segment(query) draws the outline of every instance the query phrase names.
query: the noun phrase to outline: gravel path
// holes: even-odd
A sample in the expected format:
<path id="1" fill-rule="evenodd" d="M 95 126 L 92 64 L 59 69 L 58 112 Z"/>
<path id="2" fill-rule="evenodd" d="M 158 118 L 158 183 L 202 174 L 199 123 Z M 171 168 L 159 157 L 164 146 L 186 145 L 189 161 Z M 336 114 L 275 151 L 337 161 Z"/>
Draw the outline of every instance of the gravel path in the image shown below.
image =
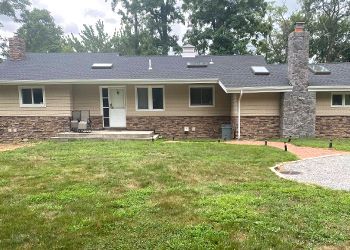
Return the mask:
<path id="1" fill-rule="evenodd" d="M 350 153 L 349 155 L 333 156 L 302 160 L 300 161 L 289 163 L 284 164 L 278 167 L 278 170 L 275 170 L 276 174 L 283 178 L 309 184 L 314 184 L 333 189 L 340 190 L 345 190 L 350 191 Z"/>

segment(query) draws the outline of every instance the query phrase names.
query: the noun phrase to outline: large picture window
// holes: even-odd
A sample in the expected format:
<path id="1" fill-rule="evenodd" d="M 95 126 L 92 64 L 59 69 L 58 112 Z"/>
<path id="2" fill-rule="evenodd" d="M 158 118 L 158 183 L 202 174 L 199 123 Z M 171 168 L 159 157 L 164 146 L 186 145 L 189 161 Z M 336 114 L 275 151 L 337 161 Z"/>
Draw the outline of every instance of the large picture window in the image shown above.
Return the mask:
<path id="1" fill-rule="evenodd" d="M 205 87 L 191 86 L 190 89 L 190 106 L 193 107 L 213 107 L 214 105 L 214 87 L 210 86 L 209 87 Z"/>
<path id="2" fill-rule="evenodd" d="M 332 107 L 350 107 L 350 93 L 332 93 L 332 98 L 331 103 Z"/>
<path id="3" fill-rule="evenodd" d="M 19 88 L 20 106 L 23 107 L 45 107 L 45 92 L 43 87 L 21 87 Z"/>
<path id="4" fill-rule="evenodd" d="M 136 109 L 139 111 L 163 111 L 164 109 L 164 87 L 160 87 L 156 86 L 158 87 L 136 87 Z"/>

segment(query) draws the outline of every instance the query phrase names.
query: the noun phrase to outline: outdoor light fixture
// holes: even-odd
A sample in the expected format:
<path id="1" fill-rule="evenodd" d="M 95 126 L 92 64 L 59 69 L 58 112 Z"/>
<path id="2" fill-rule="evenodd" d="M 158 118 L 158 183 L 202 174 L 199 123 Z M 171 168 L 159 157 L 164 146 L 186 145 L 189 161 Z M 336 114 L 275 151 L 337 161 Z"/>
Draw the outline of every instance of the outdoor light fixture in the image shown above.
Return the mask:
<path id="1" fill-rule="evenodd" d="M 286 153 L 288 150 L 287 143 L 285 142 L 284 141 L 284 146 Z"/>
<path id="2" fill-rule="evenodd" d="M 333 148 L 333 140 L 331 139 L 329 143 L 329 147 L 330 149 Z"/>

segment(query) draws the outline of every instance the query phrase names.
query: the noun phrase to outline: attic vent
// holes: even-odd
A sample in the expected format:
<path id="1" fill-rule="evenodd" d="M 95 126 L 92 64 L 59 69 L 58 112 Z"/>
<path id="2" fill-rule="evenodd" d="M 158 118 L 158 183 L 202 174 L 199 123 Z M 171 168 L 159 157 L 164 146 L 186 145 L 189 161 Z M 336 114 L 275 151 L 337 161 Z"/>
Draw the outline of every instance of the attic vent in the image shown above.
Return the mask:
<path id="1" fill-rule="evenodd" d="M 92 69 L 112 69 L 113 65 L 114 64 L 106 63 L 96 63 L 92 65 Z"/>
<path id="2" fill-rule="evenodd" d="M 187 68 L 203 68 L 208 67 L 208 63 L 200 62 L 188 62 L 187 64 Z"/>
<path id="3" fill-rule="evenodd" d="M 256 75 L 269 75 L 270 73 L 266 67 L 262 66 L 252 66 L 251 68 L 255 76 Z"/>
<path id="4" fill-rule="evenodd" d="M 331 71 L 330 71 L 325 67 L 321 65 L 309 65 L 309 70 L 316 75 L 330 75 L 331 73 Z"/>

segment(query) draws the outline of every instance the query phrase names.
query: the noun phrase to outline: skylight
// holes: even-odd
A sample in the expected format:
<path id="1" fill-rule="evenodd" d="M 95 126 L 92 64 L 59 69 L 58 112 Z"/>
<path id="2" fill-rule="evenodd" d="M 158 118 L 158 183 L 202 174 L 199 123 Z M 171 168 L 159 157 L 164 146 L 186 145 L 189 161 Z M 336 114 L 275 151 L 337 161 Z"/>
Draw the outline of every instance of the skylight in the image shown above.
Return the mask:
<path id="1" fill-rule="evenodd" d="M 92 65 L 92 69 L 111 69 L 113 66 L 113 64 L 109 63 L 95 63 Z"/>
<path id="2" fill-rule="evenodd" d="M 187 64 L 187 68 L 203 68 L 208 67 L 208 63 L 200 62 L 188 62 Z"/>
<path id="3" fill-rule="evenodd" d="M 331 73 L 332 72 L 328 70 L 325 66 L 313 64 L 314 65 L 309 65 L 309 67 L 310 71 L 316 75 L 330 75 Z"/>
<path id="4" fill-rule="evenodd" d="M 251 68 L 254 74 L 257 75 L 269 75 L 270 73 L 266 67 L 262 66 L 252 66 Z"/>

